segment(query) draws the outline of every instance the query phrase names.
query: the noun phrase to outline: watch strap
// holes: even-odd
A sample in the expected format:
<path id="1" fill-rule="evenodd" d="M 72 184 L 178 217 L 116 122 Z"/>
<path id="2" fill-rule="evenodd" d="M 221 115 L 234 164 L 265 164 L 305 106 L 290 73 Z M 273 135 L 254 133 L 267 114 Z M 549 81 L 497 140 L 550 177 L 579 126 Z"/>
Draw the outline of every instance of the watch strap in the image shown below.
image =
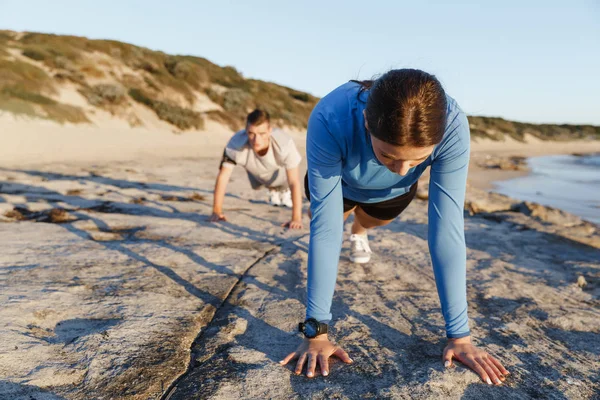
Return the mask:
<path id="1" fill-rule="evenodd" d="M 304 322 L 300 322 L 298 326 L 299 332 L 304 333 L 304 327 L 309 320 L 317 323 L 317 333 L 315 337 L 323 334 L 327 334 L 328 332 L 328 324 L 326 323 L 321 322 L 313 318 L 309 318 Z"/>

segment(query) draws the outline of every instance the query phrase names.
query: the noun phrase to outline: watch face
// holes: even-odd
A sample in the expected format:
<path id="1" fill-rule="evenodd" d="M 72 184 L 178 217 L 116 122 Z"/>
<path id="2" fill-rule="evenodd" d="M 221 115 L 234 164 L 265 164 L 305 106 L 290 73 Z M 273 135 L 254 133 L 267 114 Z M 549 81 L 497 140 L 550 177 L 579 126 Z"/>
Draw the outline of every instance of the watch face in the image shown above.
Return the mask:
<path id="1" fill-rule="evenodd" d="M 314 321 L 307 321 L 304 325 L 304 333 L 307 337 L 311 338 L 316 336 L 317 334 L 317 327 Z"/>

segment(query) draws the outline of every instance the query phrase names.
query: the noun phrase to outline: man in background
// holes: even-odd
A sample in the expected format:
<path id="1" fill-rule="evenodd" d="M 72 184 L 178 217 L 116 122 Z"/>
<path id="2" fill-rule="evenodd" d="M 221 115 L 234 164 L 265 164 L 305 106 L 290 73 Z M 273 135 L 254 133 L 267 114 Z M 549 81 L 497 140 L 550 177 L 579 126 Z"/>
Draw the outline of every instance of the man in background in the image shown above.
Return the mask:
<path id="1" fill-rule="evenodd" d="M 225 148 L 215 186 L 214 194 L 213 211 L 211 218 L 212 222 L 226 220 L 223 210 L 223 203 L 227 185 L 230 179 L 234 166 L 238 165 L 244 167 L 253 190 L 268 188 L 270 203 L 276 206 L 284 206 L 292 208 L 292 219 L 283 225 L 291 229 L 302 229 L 302 195 L 299 178 L 298 167 L 302 158 L 291 137 L 280 130 L 273 130 L 270 123 L 270 115 L 264 110 L 256 109 L 247 116 L 246 128 L 234 134 Z"/>

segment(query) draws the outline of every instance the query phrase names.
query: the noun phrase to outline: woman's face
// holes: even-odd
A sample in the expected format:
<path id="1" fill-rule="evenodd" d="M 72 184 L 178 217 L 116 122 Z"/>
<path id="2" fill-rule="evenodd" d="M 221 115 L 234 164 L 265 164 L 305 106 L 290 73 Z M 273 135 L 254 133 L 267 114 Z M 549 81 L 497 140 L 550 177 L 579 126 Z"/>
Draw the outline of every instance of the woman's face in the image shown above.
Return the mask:
<path id="1" fill-rule="evenodd" d="M 370 136 L 373 148 L 376 158 L 391 171 L 402 176 L 406 175 L 410 169 L 422 163 L 430 156 L 434 149 L 434 146 L 423 147 L 401 146 L 393 145 L 380 140 L 371 135 Z"/>
<path id="2" fill-rule="evenodd" d="M 410 169 L 422 163 L 430 156 L 434 149 L 434 145 L 426 147 L 400 146 L 390 144 L 380 140 L 369 134 L 374 152 L 377 159 L 391 171 L 402 176 L 406 175 Z M 364 122 L 367 132 L 369 131 L 366 116 L 366 111 L 363 110 Z"/>

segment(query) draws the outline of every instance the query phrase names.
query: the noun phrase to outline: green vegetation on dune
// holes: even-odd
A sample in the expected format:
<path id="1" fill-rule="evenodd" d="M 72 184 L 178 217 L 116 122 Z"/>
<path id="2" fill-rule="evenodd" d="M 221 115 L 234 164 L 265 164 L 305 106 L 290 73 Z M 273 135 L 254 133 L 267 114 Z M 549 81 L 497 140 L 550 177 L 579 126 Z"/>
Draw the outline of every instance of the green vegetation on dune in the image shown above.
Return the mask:
<path id="1" fill-rule="evenodd" d="M 19 86 L 31 91 L 50 94 L 54 94 L 54 87 L 52 79 L 44 70 L 28 63 L 16 60 L 12 61 L 4 59 L 0 59 L 0 88 Z"/>
<path id="2" fill-rule="evenodd" d="M 50 97 L 55 91 L 52 78 L 42 69 L 28 63 L 16 60 L 10 61 L 0 58 L 0 109 L 18 115 L 51 119 L 61 123 L 69 122 L 73 123 L 90 122 L 81 108 L 57 102 Z"/>
<path id="3" fill-rule="evenodd" d="M 7 46 L 6 44 L 10 39 L 11 38 L 7 36 L 3 36 L 2 32 L 0 30 L 0 58 L 7 57 L 10 55 L 7 50 Z"/>
<path id="4" fill-rule="evenodd" d="M 18 33 L 0 30 L 0 109 L 14 113 L 72 122 L 86 122 L 87 118 L 81 108 L 60 103 L 54 99 L 59 85 L 69 82 L 85 97 L 90 105 L 108 110 L 113 113 L 126 109 L 135 101 L 149 107 L 161 119 L 182 130 L 203 128 L 205 119 L 212 119 L 239 130 L 243 125 L 245 117 L 250 110 L 260 106 L 269 111 L 277 124 L 305 129 L 311 111 L 319 99 L 307 93 L 269 82 L 245 78 L 232 66 L 221 67 L 202 57 L 166 54 L 162 52 L 111 40 L 92 40 L 81 37 L 34 33 Z M 546 140 L 564 140 L 584 138 L 600 139 L 600 127 L 585 125 L 540 125 L 508 121 L 501 118 L 469 116 L 472 136 L 500 140 L 506 135 L 521 141 L 528 134 Z M 223 109 L 199 112 L 195 108 L 199 95 L 204 95 Z M 25 57 L 12 57 L 11 52 Z"/>
<path id="5" fill-rule="evenodd" d="M 193 110 L 197 92 L 206 94 L 213 101 L 222 107 L 224 111 L 205 113 L 207 117 L 224 122 L 234 129 L 241 127 L 248 112 L 255 107 L 266 108 L 278 123 L 302 128 L 306 126 L 309 114 L 318 99 L 308 94 L 272 83 L 246 79 L 233 67 L 221 67 L 201 57 L 173 55 L 111 40 L 91 40 L 81 37 L 34 33 L 25 33 L 17 41 L 13 32 L 0 32 L 0 56 L 8 43 L 26 57 L 55 71 L 55 78 L 65 79 L 80 86 L 79 90 L 93 106 L 107 106 L 100 93 L 88 83 L 90 76 L 102 79 L 103 72 L 89 63 L 89 56 L 96 53 L 114 61 L 115 65 L 122 64 L 144 77 L 140 83 L 122 78 L 119 83 L 131 94 L 131 90 L 142 90 L 147 101 L 143 103 L 155 111 L 160 118 L 182 129 L 201 127 L 202 116 Z M 39 86 L 40 94 L 49 88 Z M 43 83 L 38 79 L 31 84 Z"/>
<path id="6" fill-rule="evenodd" d="M 104 108 L 114 106 L 119 106 L 125 102 L 126 96 L 125 90 L 120 86 L 112 84 L 100 84 L 93 86 L 87 86 L 79 90 L 79 91 L 87 100 L 91 105 Z"/>
<path id="7" fill-rule="evenodd" d="M 4 110 L 19 115 L 50 119 L 62 123 L 70 122 L 71 123 L 79 123 L 90 122 L 81 108 L 58 102 L 49 97 L 25 90 L 17 86 L 0 88 L 0 110 Z"/>
<path id="8" fill-rule="evenodd" d="M 201 129 L 204 127 L 204 121 L 200 113 L 180 107 L 174 104 L 155 100 L 141 89 L 134 88 L 129 90 L 129 95 L 136 101 L 147 106 L 155 111 L 155 112 L 159 118 L 183 130 L 194 128 Z"/>
<path id="9" fill-rule="evenodd" d="M 501 118 L 493 117 L 469 116 L 470 129 L 472 137 L 480 137 L 489 138 L 493 140 L 502 140 L 505 134 L 519 141 L 524 141 L 525 133 L 544 140 L 563 140 L 586 139 L 593 139 L 600 140 L 600 126 L 563 124 L 559 125 L 555 124 L 535 124 L 510 121 Z"/>

